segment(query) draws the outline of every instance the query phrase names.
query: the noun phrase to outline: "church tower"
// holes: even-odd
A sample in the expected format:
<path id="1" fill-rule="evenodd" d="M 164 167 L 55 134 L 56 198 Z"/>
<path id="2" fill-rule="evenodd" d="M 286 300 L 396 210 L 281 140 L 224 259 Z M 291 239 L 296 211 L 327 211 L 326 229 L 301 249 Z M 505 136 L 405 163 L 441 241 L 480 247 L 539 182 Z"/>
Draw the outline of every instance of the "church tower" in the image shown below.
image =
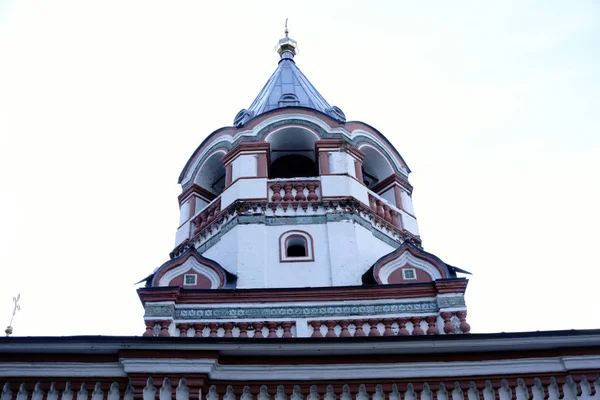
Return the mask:
<path id="1" fill-rule="evenodd" d="M 264 338 L 380 336 L 469 333 L 464 296 L 468 280 L 456 275 L 467 272 L 447 264 L 423 249 L 412 202 L 413 187 L 408 180 L 410 170 L 398 151 L 381 132 L 366 123 L 347 120 L 341 109 L 328 103 L 295 64 L 296 42 L 288 37 L 287 29 L 277 48 L 280 58 L 276 69 L 251 105 L 236 115 L 232 126 L 219 129 L 210 134 L 191 155 L 179 178 L 182 189 L 179 199 L 181 213 L 175 246 L 168 261 L 154 271 L 138 293 L 145 308 L 145 336 L 242 337 Z"/>

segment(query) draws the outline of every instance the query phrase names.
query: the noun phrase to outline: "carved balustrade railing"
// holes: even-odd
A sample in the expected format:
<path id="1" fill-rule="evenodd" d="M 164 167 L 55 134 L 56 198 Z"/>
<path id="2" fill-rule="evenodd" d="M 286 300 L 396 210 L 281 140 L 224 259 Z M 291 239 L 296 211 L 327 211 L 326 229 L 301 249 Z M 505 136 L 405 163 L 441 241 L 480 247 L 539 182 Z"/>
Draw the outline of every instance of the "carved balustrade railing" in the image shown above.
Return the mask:
<path id="1" fill-rule="evenodd" d="M 411 336 L 447 334 L 463 334 L 470 333 L 470 325 L 466 322 L 467 311 L 455 311 L 429 315 L 378 318 L 372 317 L 361 317 L 342 319 L 317 319 L 308 321 L 308 336 L 315 338 L 320 337 Z M 288 321 L 245 321 L 175 322 L 176 336 L 185 337 L 265 338 L 288 338 L 297 337 L 295 320 Z M 152 336 L 167 337 L 171 336 L 170 326 L 175 323 L 171 320 L 145 320 L 146 328 L 143 336 Z"/>
<path id="2" fill-rule="evenodd" d="M 213 337 L 236 338 L 249 338 L 266 339 L 283 337 L 284 338 L 290 338 L 294 337 L 293 331 L 296 324 L 292 321 L 258 321 L 246 322 L 234 321 L 228 322 L 177 322 L 175 326 L 179 332 L 177 336 L 184 337 Z M 173 322 L 170 320 L 145 320 L 146 326 L 146 330 L 142 336 L 152 336 L 167 337 L 171 336 L 169 330 L 170 326 Z"/>
<path id="3" fill-rule="evenodd" d="M 291 205 L 295 210 L 299 207 L 306 209 L 310 206 L 317 206 L 320 199 L 321 199 L 319 191 L 320 185 L 320 181 L 316 180 L 279 180 L 268 182 L 268 194 L 269 206 L 274 210 L 280 205 L 285 211 Z"/>
<path id="4" fill-rule="evenodd" d="M 452 377 L 442 378 L 402 380 L 385 379 L 329 381 L 324 377 L 318 382 L 297 380 L 287 381 L 283 384 L 273 383 L 267 385 L 242 383 L 238 384 L 220 383 L 216 385 L 200 384 L 198 380 L 188 381 L 184 378 L 174 380 L 175 388 L 168 377 L 161 380 L 150 377 L 120 383 L 103 380 L 96 382 L 73 378 L 74 385 L 66 378 L 45 379 L 38 382 L 29 379 L 22 383 L 15 378 L 2 380 L 1 400 L 71 400 L 75 399 L 108 400 L 197 400 L 286 400 L 370 400 L 404 400 L 455 400 L 600 400 L 600 379 L 595 371 L 588 374 L 576 374 L 570 375 L 561 373 L 496 376 L 473 377 L 466 380 L 457 380 Z M 265 368 L 264 381 L 269 383 L 269 370 Z"/>
<path id="5" fill-rule="evenodd" d="M 402 229 L 402 217 L 398 209 L 391 205 L 385 200 L 375 196 L 369 192 L 369 204 L 370 208 L 380 220 L 382 220 L 396 228 Z"/>
<path id="6" fill-rule="evenodd" d="M 309 321 L 309 325 L 312 330 L 311 337 L 363 337 L 368 336 L 372 337 L 383 336 L 410 336 L 448 334 L 461 334 L 470 332 L 470 326 L 466 321 L 466 311 L 460 311 L 456 312 L 443 312 L 439 314 L 444 324 L 438 328 L 438 315 L 434 315 L 405 317 L 371 318 L 316 320 Z"/>
<path id="7" fill-rule="evenodd" d="M 221 201 L 220 197 L 212 202 L 203 209 L 198 215 L 193 218 L 192 223 L 192 236 L 195 236 L 199 234 L 208 227 L 214 222 L 221 211 Z"/>

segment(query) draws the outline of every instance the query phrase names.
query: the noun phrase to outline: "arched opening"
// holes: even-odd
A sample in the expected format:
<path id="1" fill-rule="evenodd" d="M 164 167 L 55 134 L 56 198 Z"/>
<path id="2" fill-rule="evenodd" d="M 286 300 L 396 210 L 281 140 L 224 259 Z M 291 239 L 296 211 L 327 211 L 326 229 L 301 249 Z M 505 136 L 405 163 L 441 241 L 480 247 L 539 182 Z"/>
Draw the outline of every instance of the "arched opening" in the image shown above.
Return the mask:
<path id="1" fill-rule="evenodd" d="M 195 178 L 194 183 L 195 183 L 204 189 L 218 196 L 223 192 L 225 185 L 225 167 L 221 161 L 226 151 L 217 151 L 210 156 L 202 165 Z"/>
<path id="2" fill-rule="evenodd" d="M 296 236 L 288 238 L 286 250 L 286 257 L 307 257 L 307 245 L 305 237 Z"/>
<path id="3" fill-rule="evenodd" d="M 279 130 L 269 135 L 265 140 L 270 143 L 270 156 L 271 162 L 269 178 L 285 178 L 308 177 L 318 176 L 314 147 L 314 143 L 319 139 L 317 135 L 310 131 L 299 127 L 288 127 Z"/>
<path id="4" fill-rule="evenodd" d="M 318 174 L 316 163 L 309 158 L 298 154 L 291 154 L 280 157 L 271 164 L 271 178 L 285 178 L 304 177 L 317 176 Z"/>
<path id="5" fill-rule="evenodd" d="M 369 188 L 371 188 L 381 181 L 394 173 L 390 163 L 381 152 L 370 146 L 364 146 L 359 148 L 365 155 L 362 168 L 363 178 L 363 183 Z"/>

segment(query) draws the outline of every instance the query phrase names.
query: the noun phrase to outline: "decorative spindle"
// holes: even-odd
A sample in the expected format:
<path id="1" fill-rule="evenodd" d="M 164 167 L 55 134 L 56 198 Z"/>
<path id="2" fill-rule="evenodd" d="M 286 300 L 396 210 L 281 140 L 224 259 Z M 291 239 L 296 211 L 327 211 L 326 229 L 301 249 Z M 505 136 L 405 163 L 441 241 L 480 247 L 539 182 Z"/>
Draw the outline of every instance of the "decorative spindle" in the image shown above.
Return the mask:
<path id="1" fill-rule="evenodd" d="M 411 320 L 413 327 L 412 335 L 424 335 L 425 333 L 421 327 L 420 326 L 421 318 L 419 317 L 412 317 Z"/>
<path id="2" fill-rule="evenodd" d="M 207 225 L 207 215 L 206 211 L 202 212 L 199 217 L 200 221 L 198 229 L 196 233 L 197 233 L 203 230 Z"/>
<path id="3" fill-rule="evenodd" d="M 335 332 L 336 321 L 333 320 L 329 320 L 325 322 L 325 326 L 326 325 L 328 330 L 325 336 L 326 337 L 337 337 L 336 333 Z"/>
<path id="4" fill-rule="evenodd" d="M 208 209 L 208 214 L 206 220 L 206 224 L 208 225 L 214 220 L 215 214 L 215 208 L 216 207 L 212 206 Z"/>
<path id="5" fill-rule="evenodd" d="M 369 195 L 369 199 L 370 205 L 371 210 L 375 212 L 377 211 L 376 199 L 373 196 Z"/>
<path id="6" fill-rule="evenodd" d="M 322 324 L 322 322 L 317 320 L 312 320 L 314 321 L 309 322 L 313 329 L 313 335 L 312 333 L 311 337 L 323 337 L 322 332 L 321 334 L 320 328 Z"/>
<path id="7" fill-rule="evenodd" d="M 284 185 L 284 192 L 283 200 L 286 202 L 290 202 L 294 200 L 294 197 L 292 193 L 293 185 L 290 183 Z"/>
<path id="8" fill-rule="evenodd" d="M 224 334 L 223 337 L 230 338 L 234 337 L 233 336 L 233 330 L 234 324 L 231 322 L 226 322 L 228 323 L 223 323 Z"/>
<path id="9" fill-rule="evenodd" d="M 382 320 L 383 323 L 385 328 L 384 331 L 383 336 L 395 336 L 395 335 L 391 327 L 391 326 L 393 323 L 393 319 L 390 318 L 386 318 Z"/>
<path id="10" fill-rule="evenodd" d="M 381 200 L 377 199 L 376 202 L 376 214 L 380 217 L 385 219 L 385 212 L 383 207 L 383 203 Z"/>
<path id="11" fill-rule="evenodd" d="M 308 195 L 307 197 L 308 201 L 316 201 L 318 200 L 318 196 L 316 193 L 316 189 L 318 186 L 314 183 L 308 183 L 307 186 L 308 191 Z"/>
<path id="12" fill-rule="evenodd" d="M 384 204 L 384 218 L 387 222 L 392 223 L 392 219 L 390 211 L 391 211 L 390 207 L 386 204 Z"/>
<path id="13" fill-rule="evenodd" d="M 194 325 L 195 333 L 194 337 L 203 337 L 203 333 L 205 326 L 205 324 L 203 323 L 195 323 Z"/>
<path id="14" fill-rule="evenodd" d="M 397 321 L 399 327 L 398 336 L 406 336 L 410 335 L 410 334 L 406 327 L 406 322 L 407 324 L 408 320 L 407 318 L 398 318 Z"/>
<path id="15" fill-rule="evenodd" d="M 466 320 L 467 312 L 465 311 L 458 311 L 456 314 L 459 319 L 460 323 L 459 327 L 462 332 L 465 333 L 469 333 L 471 328 L 469 324 L 468 324 Z"/>
<path id="16" fill-rule="evenodd" d="M 188 331 L 190 327 L 190 325 L 186 323 L 180 323 L 178 327 L 179 327 L 180 334 L 178 335 L 181 337 L 187 337 L 188 335 Z"/>
<path id="17" fill-rule="evenodd" d="M 454 327 L 451 321 L 452 315 L 454 315 L 450 312 L 442 312 L 440 315 L 444 321 L 444 325 L 443 329 L 446 334 L 454 334 Z"/>
<path id="18" fill-rule="evenodd" d="M 395 211 L 391 209 L 390 210 L 391 223 L 394 227 L 399 228 L 398 219 L 398 213 Z"/>
<path id="19" fill-rule="evenodd" d="M 267 323 L 267 327 L 269 332 L 267 338 L 276 338 L 278 337 L 277 334 L 278 323 L 272 321 Z"/>
<path id="20" fill-rule="evenodd" d="M 306 200 L 306 196 L 304 194 L 304 190 L 305 184 L 303 183 L 299 183 L 295 184 L 296 193 L 295 200 L 298 201 L 304 201 Z"/>
<path id="21" fill-rule="evenodd" d="M 238 337 L 241 338 L 246 338 L 248 337 L 248 333 L 247 332 L 249 324 L 245 322 L 241 322 L 237 324 L 239 331 L 240 331 Z"/>
<path id="22" fill-rule="evenodd" d="M 281 323 L 281 327 L 283 328 L 283 333 L 282 337 L 286 338 L 290 338 L 293 337 L 291 330 L 293 324 L 289 321 L 286 321 Z"/>
<path id="23" fill-rule="evenodd" d="M 264 338 L 262 331 L 264 324 L 263 322 L 254 322 L 253 321 L 252 326 L 254 329 L 254 338 Z"/>
<path id="24" fill-rule="evenodd" d="M 364 324 L 364 320 L 360 319 L 356 319 L 358 320 L 354 320 L 353 323 L 355 326 L 354 338 L 355 337 L 362 337 L 366 336 L 366 335 L 363 329 Z"/>
<path id="25" fill-rule="evenodd" d="M 350 337 L 352 336 L 349 330 L 348 329 L 350 322 L 349 320 L 342 320 L 338 322 L 341 327 L 340 337 Z"/>
<path id="26" fill-rule="evenodd" d="M 378 326 L 379 320 L 377 319 L 369 319 L 368 321 L 370 328 L 369 335 L 367 335 L 371 337 L 376 336 L 381 336 L 380 331 L 379 333 Z"/>
<path id="27" fill-rule="evenodd" d="M 435 335 L 439 334 L 439 330 L 436 326 L 437 321 L 437 317 L 435 316 L 429 316 L 425 318 L 428 325 L 427 334 L 428 335 Z"/>
<path id="28" fill-rule="evenodd" d="M 210 330 L 209 337 L 218 337 L 218 332 L 219 324 L 215 322 L 212 322 L 208 324 L 208 326 Z"/>
<path id="29" fill-rule="evenodd" d="M 278 202 L 282 201 L 282 197 L 280 193 L 282 187 L 280 184 L 276 183 L 271 186 L 272 191 L 273 189 L 273 194 L 271 200 L 274 202 Z"/>
<path id="30" fill-rule="evenodd" d="M 146 329 L 142 336 L 147 337 L 153 337 L 154 335 L 154 330 L 153 332 L 154 327 L 156 324 L 156 322 L 151 320 L 145 320 L 145 323 Z"/>
<path id="31" fill-rule="evenodd" d="M 158 335 L 160 337 L 169 337 L 170 335 L 168 329 L 171 323 L 171 321 L 167 320 L 161 320 L 163 321 L 159 321 L 161 328 L 161 329 Z"/>

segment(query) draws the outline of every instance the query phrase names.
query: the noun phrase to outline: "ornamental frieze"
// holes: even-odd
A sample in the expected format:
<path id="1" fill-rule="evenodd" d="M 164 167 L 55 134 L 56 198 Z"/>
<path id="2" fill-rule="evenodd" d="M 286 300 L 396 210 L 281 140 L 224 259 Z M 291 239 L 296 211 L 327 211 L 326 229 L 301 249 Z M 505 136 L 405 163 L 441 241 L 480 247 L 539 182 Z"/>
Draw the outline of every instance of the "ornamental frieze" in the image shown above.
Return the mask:
<path id="1" fill-rule="evenodd" d="M 408 313 L 436 313 L 439 309 L 438 305 L 434 302 L 414 302 L 416 303 L 394 304 L 360 305 L 351 305 L 324 307 L 305 306 L 285 307 L 255 307 L 209 308 L 194 308 L 176 309 L 174 312 L 174 319 L 193 319 L 212 318 L 216 319 L 269 318 L 306 318 L 359 315 L 374 315 Z M 149 314 L 149 307 L 146 308 L 146 317 L 156 317 Z"/>
<path id="2" fill-rule="evenodd" d="M 437 300 L 437 304 L 439 308 L 463 307 L 467 306 L 466 305 L 466 304 L 463 296 L 453 296 L 451 297 L 438 297 Z"/>
<path id="3" fill-rule="evenodd" d="M 144 317 L 172 317 L 175 311 L 174 305 L 145 305 L 145 312 Z"/>

